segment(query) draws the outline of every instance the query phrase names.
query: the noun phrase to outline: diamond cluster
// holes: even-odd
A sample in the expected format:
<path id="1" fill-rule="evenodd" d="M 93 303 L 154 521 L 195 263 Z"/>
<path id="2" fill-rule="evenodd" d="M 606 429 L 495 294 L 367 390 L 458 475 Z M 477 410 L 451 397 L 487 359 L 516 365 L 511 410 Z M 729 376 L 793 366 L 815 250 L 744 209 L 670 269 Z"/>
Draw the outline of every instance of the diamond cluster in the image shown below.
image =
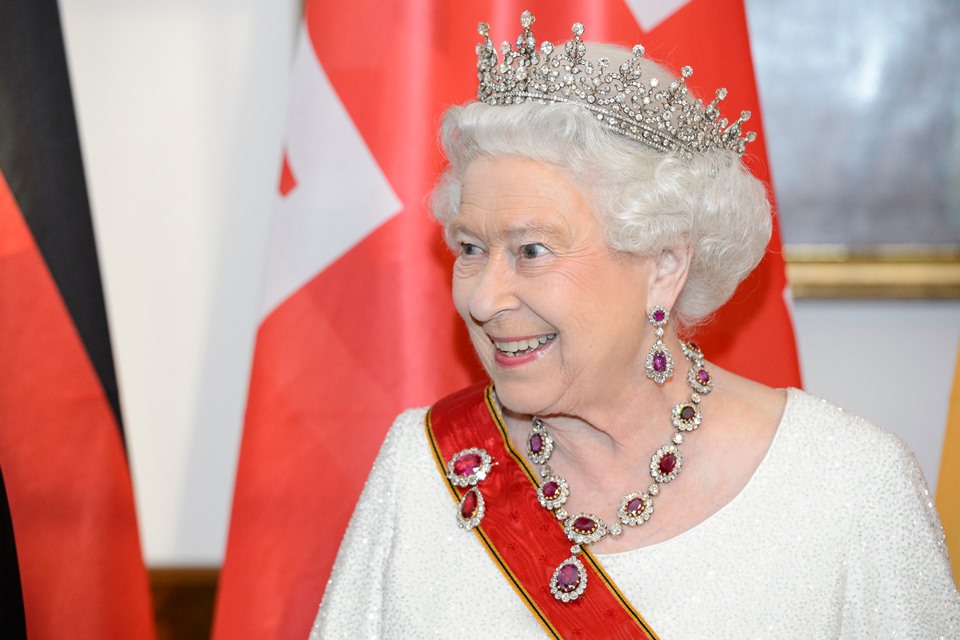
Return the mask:
<path id="1" fill-rule="evenodd" d="M 685 82 L 694 72 L 688 65 L 681 69 L 681 76 L 664 87 L 656 76 L 644 80 L 640 63 L 645 53 L 641 45 L 634 46 L 629 58 L 618 66 L 611 66 L 609 58 L 601 57 L 594 61 L 586 59 L 586 45 L 580 40 L 585 28 L 580 22 L 572 26 L 573 38 L 560 47 L 546 40 L 539 46 L 530 28 L 536 18 L 527 10 L 521 16 L 523 31 L 517 39 L 515 47 L 506 41 L 500 47 L 500 59 L 489 35 L 489 24 L 480 22 L 477 29 L 485 41 L 477 45 L 478 67 L 478 100 L 491 105 L 507 105 L 525 102 L 554 103 L 573 102 L 590 111 L 611 130 L 660 151 L 673 152 L 685 157 L 712 149 L 730 150 L 742 156 L 747 144 L 757 138 L 754 132 L 742 133 L 742 126 L 750 117 L 750 111 L 743 111 L 733 123 L 721 117 L 718 106 L 728 93 L 723 88 L 717 89 L 714 100 L 706 105 L 690 96 Z"/>

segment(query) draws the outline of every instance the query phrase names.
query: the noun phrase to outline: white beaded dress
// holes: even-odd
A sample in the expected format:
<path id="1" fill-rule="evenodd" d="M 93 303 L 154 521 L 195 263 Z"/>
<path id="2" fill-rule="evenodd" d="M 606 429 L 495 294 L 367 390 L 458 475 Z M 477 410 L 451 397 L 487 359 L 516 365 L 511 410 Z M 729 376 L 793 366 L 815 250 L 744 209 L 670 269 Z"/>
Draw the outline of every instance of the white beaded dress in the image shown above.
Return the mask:
<path id="1" fill-rule="evenodd" d="M 767 454 L 746 486 L 732 501 L 702 523 L 667 541 L 621 553 L 596 555 L 610 575 L 662 640 L 737 639 L 960 639 L 960 599 L 951 572 L 941 527 L 925 482 L 913 455 L 897 437 L 808 393 L 791 389 L 780 425 Z M 423 427 L 424 409 L 403 412 L 389 431 L 344 538 L 310 640 L 374 638 L 543 638 L 546 634 L 496 568 L 474 533 L 458 529 L 454 515 L 456 506 L 430 452 Z M 604 638 L 603 629 L 581 629 L 581 638 Z"/>

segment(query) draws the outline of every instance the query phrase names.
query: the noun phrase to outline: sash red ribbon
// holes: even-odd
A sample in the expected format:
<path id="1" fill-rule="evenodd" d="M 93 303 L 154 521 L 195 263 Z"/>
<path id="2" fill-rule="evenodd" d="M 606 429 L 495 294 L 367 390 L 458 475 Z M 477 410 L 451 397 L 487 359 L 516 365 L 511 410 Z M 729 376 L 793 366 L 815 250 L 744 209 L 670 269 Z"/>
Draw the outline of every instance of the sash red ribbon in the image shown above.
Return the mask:
<path id="1" fill-rule="evenodd" d="M 457 452 L 472 447 L 484 448 L 496 464 L 479 486 L 484 498 L 486 509 L 482 523 L 472 530 L 482 541 L 498 568 L 550 636 L 557 638 L 657 639 L 657 635 L 621 592 L 596 559 L 585 549 L 581 557 L 587 573 L 587 590 L 579 599 L 568 603 L 559 602 L 550 591 L 550 582 L 554 569 L 570 556 L 571 544 L 557 519 L 539 504 L 536 494 L 537 477 L 508 439 L 505 424 L 494 399 L 492 386 L 484 383 L 468 387 L 437 402 L 428 413 L 425 426 L 439 468 L 446 478 L 446 463 Z M 458 504 L 465 490 L 448 482 L 452 494 Z"/>

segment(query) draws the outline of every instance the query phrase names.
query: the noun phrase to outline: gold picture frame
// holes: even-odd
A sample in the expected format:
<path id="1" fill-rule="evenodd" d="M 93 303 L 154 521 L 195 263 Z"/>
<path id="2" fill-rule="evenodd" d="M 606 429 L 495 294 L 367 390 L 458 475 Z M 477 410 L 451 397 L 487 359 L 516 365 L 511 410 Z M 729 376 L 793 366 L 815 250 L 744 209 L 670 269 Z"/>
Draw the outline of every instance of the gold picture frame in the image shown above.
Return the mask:
<path id="1" fill-rule="evenodd" d="M 855 252 L 845 245 L 809 245 L 785 244 L 784 249 L 788 277 L 794 299 L 960 299 L 960 248 L 952 245 L 901 245 L 879 246 L 867 253 Z"/>

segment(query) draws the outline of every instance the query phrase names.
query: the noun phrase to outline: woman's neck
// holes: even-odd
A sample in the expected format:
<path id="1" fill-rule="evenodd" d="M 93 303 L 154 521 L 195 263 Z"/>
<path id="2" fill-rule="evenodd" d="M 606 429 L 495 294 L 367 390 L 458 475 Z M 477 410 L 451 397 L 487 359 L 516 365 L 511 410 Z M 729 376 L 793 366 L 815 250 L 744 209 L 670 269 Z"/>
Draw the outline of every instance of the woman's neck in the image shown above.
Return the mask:
<path id="1" fill-rule="evenodd" d="M 554 442 L 554 451 L 550 465 L 559 472 L 565 471 L 601 486 L 609 483 L 611 478 L 620 478 L 627 470 L 635 470 L 638 464 L 647 465 L 653 452 L 668 441 L 672 434 L 671 411 L 678 403 L 689 400 L 690 390 L 686 382 L 685 362 L 678 362 L 677 370 L 672 378 L 661 386 L 643 377 L 622 390 L 618 396 L 609 396 L 602 402 L 586 402 L 574 413 L 535 416 L 543 422 Z M 511 440 L 523 451 L 531 431 L 533 416 L 515 413 L 505 406 L 503 410 Z M 680 353 L 679 342 L 674 339 L 668 347 Z"/>

